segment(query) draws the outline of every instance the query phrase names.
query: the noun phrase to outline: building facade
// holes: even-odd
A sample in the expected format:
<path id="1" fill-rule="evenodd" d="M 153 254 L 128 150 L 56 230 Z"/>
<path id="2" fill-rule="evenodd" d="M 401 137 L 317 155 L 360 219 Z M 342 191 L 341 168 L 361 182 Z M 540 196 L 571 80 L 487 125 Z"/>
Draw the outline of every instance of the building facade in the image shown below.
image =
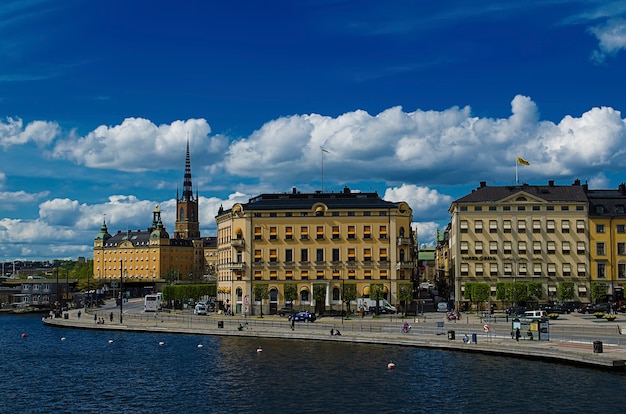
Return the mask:
<path id="1" fill-rule="evenodd" d="M 448 239 L 450 280 L 452 284 L 451 299 L 459 306 L 465 305 L 472 299 L 470 293 L 464 290 L 470 282 L 486 283 L 489 287 L 487 302 L 504 306 L 518 301 L 518 283 L 531 284 L 536 288 L 530 298 L 519 297 L 539 301 L 556 300 L 560 289 L 572 286 L 574 293 L 573 301 L 589 302 L 590 272 L 590 242 L 588 200 L 585 187 L 577 179 L 572 186 L 556 186 L 552 180 L 546 185 L 487 186 L 484 182 L 469 194 L 453 202 L 449 210 L 451 217 Z"/>
<path id="2" fill-rule="evenodd" d="M 277 194 L 262 194 L 244 203 L 238 203 L 228 210 L 221 209 L 217 215 L 218 285 L 218 299 L 231 306 L 235 313 L 244 314 L 274 313 L 286 304 L 285 291 L 287 286 L 294 287 L 298 297 L 293 303 L 294 308 L 312 310 L 336 310 L 342 307 L 341 289 L 347 282 L 356 286 L 357 297 L 369 297 L 372 283 L 382 284 L 386 300 L 395 305 L 398 301 L 399 283 L 410 283 L 415 266 L 415 246 L 414 235 L 411 229 L 412 211 L 406 202 L 393 203 L 383 200 L 375 193 L 353 193 L 346 187 L 341 193 L 300 193 L 294 189 L 291 193 Z M 315 285 L 325 290 L 324 304 L 315 303 L 313 293 Z M 256 285 L 266 285 L 270 298 L 265 299 L 254 293 Z"/>

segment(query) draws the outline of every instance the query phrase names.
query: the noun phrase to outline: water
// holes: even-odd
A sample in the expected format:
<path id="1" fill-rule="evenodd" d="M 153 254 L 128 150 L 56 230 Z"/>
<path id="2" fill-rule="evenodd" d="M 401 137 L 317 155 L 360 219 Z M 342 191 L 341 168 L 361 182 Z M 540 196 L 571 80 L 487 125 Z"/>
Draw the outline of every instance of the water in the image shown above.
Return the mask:
<path id="1" fill-rule="evenodd" d="M 1 413 L 107 413 L 111 412 L 154 413 L 328 413 L 496 413 L 547 412 L 558 413 L 612 411 L 623 410 L 626 403 L 626 374 L 608 372 L 551 363 L 417 348 L 324 342 L 138 333 L 107 332 L 43 327 L 38 316 L 1 316 L 0 321 Z M 386 366 L 392 360 L 397 367 L 390 371 Z M 256 352 L 260 345 L 264 352 Z"/>

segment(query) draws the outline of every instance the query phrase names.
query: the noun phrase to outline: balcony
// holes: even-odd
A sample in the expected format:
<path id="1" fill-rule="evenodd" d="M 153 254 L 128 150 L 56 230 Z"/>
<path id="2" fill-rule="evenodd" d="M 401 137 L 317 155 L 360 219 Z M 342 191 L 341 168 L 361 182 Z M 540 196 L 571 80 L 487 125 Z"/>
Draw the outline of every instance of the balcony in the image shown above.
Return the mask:
<path id="1" fill-rule="evenodd" d="M 400 245 L 409 245 L 411 244 L 411 240 L 410 238 L 400 237 L 397 240 L 397 244 Z"/>
<path id="2" fill-rule="evenodd" d="M 245 262 L 232 262 L 228 265 L 230 270 L 244 270 L 246 265 L 245 266 Z"/>
<path id="3" fill-rule="evenodd" d="M 397 262 L 396 266 L 398 270 L 399 269 L 413 269 L 414 265 L 414 263 L 412 262 Z"/>
<path id="4" fill-rule="evenodd" d="M 242 248 L 245 246 L 245 242 L 244 239 L 232 239 L 231 242 L 231 246 L 237 248 Z"/>

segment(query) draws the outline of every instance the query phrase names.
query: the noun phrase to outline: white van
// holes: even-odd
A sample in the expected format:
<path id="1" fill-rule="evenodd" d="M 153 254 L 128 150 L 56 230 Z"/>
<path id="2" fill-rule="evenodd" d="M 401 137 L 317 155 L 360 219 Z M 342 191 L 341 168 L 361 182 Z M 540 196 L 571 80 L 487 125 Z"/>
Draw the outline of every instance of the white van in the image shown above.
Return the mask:
<path id="1" fill-rule="evenodd" d="M 523 318 L 536 320 L 540 320 L 547 319 L 547 312 L 543 310 L 535 310 L 533 311 L 528 311 L 524 312 Z"/>

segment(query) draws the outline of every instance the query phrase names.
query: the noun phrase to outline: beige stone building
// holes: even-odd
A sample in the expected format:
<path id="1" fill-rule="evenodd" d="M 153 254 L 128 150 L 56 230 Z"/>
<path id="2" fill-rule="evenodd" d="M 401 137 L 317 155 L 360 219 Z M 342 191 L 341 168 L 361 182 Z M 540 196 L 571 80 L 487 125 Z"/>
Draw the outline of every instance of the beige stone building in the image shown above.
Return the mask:
<path id="1" fill-rule="evenodd" d="M 386 298 L 391 304 L 397 304 L 398 283 L 410 282 L 415 263 L 415 238 L 411 229 L 412 211 L 406 202 L 390 202 L 383 200 L 375 193 L 353 193 L 346 187 L 341 193 L 318 192 L 308 193 L 293 192 L 280 194 L 262 194 L 227 210 L 220 209 L 217 216 L 218 282 L 218 299 L 231 306 L 234 312 L 247 314 L 274 313 L 285 304 L 285 285 L 296 286 L 297 298 L 293 304 L 296 309 L 313 310 L 316 306 L 313 296 L 313 285 L 323 285 L 326 295 L 322 309 L 337 310 L 343 306 L 340 295 L 342 284 L 351 283 L 356 285 L 357 297 L 368 297 L 371 283 L 383 284 Z M 270 299 L 255 297 L 254 285 L 267 285 Z"/>

